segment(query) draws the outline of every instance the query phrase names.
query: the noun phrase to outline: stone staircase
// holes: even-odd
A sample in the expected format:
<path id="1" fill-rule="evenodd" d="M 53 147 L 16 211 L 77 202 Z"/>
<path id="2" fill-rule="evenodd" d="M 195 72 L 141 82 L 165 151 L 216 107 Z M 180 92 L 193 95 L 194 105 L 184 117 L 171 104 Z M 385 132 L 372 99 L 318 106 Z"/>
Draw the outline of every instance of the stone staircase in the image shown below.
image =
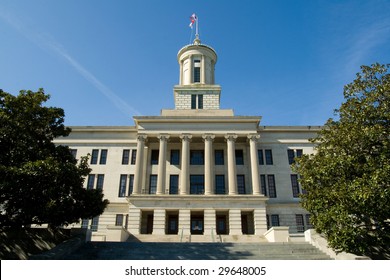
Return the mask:
<path id="1" fill-rule="evenodd" d="M 75 252 L 64 257 L 64 259 L 85 260 L 250 260 L 330 260 L 331 258 L 313 246 L 307 243 L 214 243 L 166 242 L 88 242 Z"/>

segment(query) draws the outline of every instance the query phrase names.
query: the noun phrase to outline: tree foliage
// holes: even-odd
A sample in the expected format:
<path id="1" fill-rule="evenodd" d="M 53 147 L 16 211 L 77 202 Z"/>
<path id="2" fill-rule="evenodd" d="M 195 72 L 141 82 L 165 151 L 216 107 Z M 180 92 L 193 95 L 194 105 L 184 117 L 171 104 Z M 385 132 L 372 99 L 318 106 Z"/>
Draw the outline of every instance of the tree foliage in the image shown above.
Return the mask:
<path id="1" fill-rule="evenodd" d="M 40 224 L 47 223 L 52 226 L 58 226 L 78 222 L 80 218 L 91 218 L 102 213 L 109 201 L 103 200 L 102 190 L 86 190 L 83 186 L 85 178 L 90 172 L 86 157 L 82 158 L 78 164 L 72 155 L 68 147 L 54 145 L 53 139 L 59 137 L 65 137 L 69 135 L 71 129 L 64 127 L 64 109 L 42 106 L 50 97 L 41 89 L 36 92 L 30 91 L 21 91 L 17 97 L 0 90 L 0 228 L 20 227 L 32 224 Z"/>
<path id="2" fill-rule="evenodd" d="M 370 66 L 362 66 L 354 81 L 344 87 L 344 101 L 339 109 L 334 112 L 339 116 L 339 120 L 329 119 L 317 137 L 311 140 L 317 144 L 315 155 L 304 156 L 298 160 L 295 169 L 301 176 L 301 184 L 303 189 L 308 192 L 302 196 L 302 204 L 311 214 L 311 222 L 317 231 L 324 234 L 328 241 L 330 246 L 338 251 L 343 251 L 375 257 L 382 256 L 389 254 L 390 234 L 390 80 L 389 65 L 374 64 Z"/>

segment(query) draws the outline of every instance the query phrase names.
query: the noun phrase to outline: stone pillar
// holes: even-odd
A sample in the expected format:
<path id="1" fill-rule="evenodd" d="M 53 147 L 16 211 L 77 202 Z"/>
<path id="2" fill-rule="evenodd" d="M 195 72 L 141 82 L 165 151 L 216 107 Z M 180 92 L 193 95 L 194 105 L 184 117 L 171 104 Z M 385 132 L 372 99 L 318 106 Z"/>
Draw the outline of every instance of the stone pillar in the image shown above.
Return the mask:
<path id="1" fill-rule="evenodd" d="M 157 181 L 157 187 L 156 194 L 158 195 L 165 194 L 166 174 L 166 160 L 167 146 L 167 142 L 170 136 L 161 134 L 158 137 L 160 141 L 159 150 L 158 172 Z"/>
<path id="2" fill-rule="evenodd" d="M 216 237 L 216 210 L 214 209 L 205 209 L 204 212 L 204 226 L 205 232 L 204 230 L 204 235 L 210 235 Z"/>
<path id="3" fill-rule="evenodd" d="M 206 57 L 203 55 L 202 54 L 201 61 L 201 82 L 202 84 L 206 84 L 206 66 L 205 68 L 206 64 L 205 61 Z"/>
<path id="4" fill-rule="evenodd" d="M 188 134 L 184 134 L 179 137 L 182 139 L 181 164 L 180 185 L 180 194 L 183 195 L 189 194 L 189 178 L 190 158 L 190 141 L 192 137 L 192 135 Z"/>
<path id="5" fill-rule="evenodd" d="M 189 235 L 191 231 L 190 230 L 191 214 L 190 209 L 179 209 L 179 230 L 178 234 L 180 237 L 183 233 L 183 238 Z"/>
<path id="6" fill-rule="evenodd" d="M 228 167 L 228 183 L 229 195 L 234 195 L 238 193 L 237 188 L 237 180 L 236 169 L 235 148 L 235 142 L 237 138 L 237 134 L 229 134 L 225 136 L 225 137 L 227 141 L 227 147 Z"/>
<path id="7" fill-rule="evenodd" d="M 230 209 L 229 212 L 229 234 L 232 235 L 242 235 L 241 215 L 241 210 L 239 209 Z"/>
<path id="8" fill-rule="evenodd" d="M 194 65 L 193 61 L 193 57 L 191 54 L 189 57 L 189 67 L 188 71 L 189 75 L 189 84 L 192 84 L 193 82 L 193 69 Z"/>
<path id="9" fill-rule="evenodd" d="M 183 85 L 183 61 L 180 61 L 180 73 L 179 84 L 182 85 Z"/>
<path id="10" fill-rule="evenodd" d="M 248 137 L 250 144 L 250 153 L 251 171 L 252 185 L 252 189 L 253 195 L 260 195 L 261 193 L 261 189 L 259 177 L 259 169 L 258 156 L 257 145 L 258 139 L 261 137 L 257 134 L 250 134 L 252 135 L 248 135 Z"/>
<path id="11" fill-rule="evenodd" d="M 135 172 L 133 190 L 133 194 L 139 194 L 141 193 L 143 177 L 142 175 L 143 173 L 143 163 L 144 155 L 145 141 L 147 137 L 146 135 L 139 134 L 137 138 L 137 148 L 136 161 Z"/>
<path id="12" fill-rule="evenodd" d="M 262 208 L 254 209 L 254 221 L 255 231 L 255 235 L 263 235 L 267 230 L 266 212 L 266 208 L 264 204 Z"/>
<path id="13" fill-rule="evenodd" d="M 210 195 L 214 193 L 213 175 L 212 154 L 212 144 L 213 140 L 215 137 L 215 135 L 208 134 L 201 136 L 204 140 L 205 146 L 205 163 L 204 165 L 205 169 L 204 173 L 205 179 L 205 195 Z"/>
<path id="14" fill-rule="evenodd" d="M 164 209 L 156 209 L 154 210 L 153 225 L 153 233 L 151 234 L 160 235 L 165 235 L 165 222 L 166 214 Z"/>
<path id="15" fill-rule="evenodd" d="M 140 234 L 141 220 L 141 210 L 138 208 L 131 208 L 129 209 L 128 226 L 128 231 L 132 234 L 136 235 Z"/>

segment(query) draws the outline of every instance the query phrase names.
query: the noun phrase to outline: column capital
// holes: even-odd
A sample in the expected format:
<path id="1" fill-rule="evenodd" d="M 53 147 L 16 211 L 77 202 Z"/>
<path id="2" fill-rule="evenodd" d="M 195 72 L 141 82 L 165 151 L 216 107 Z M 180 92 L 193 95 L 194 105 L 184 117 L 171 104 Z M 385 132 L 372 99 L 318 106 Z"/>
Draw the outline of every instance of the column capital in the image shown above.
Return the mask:
<path id="1" fill-rule="evenodd" d="M 215 139 L 215 135 L 213 134 L 206 134 L 202 135 L 203 140 L 206 141 L 213 141 Z"/>
<path id="2" fill-rule="evenodd" d="M 258 134 L 248 134 L 247 137 L 250 141 L 254 141 L 256 142 L 260 139 L 260 135 Z"/>
<path id="3" fill-rule="evenodd" d="M 137 137 L 137 141 L 145 142 L 147 138 L 147 135 L 143 134 L 138 134 Z"/>
<path id="4" fill-rule="evenodd" d="M 226 136 L 225 134 L 225 138 L 227 141 L 231 141 L 235 142 L 238 137 L 237 134 L 227 134 Z"/>
<path id="5" fill-rule="evenodd" d="M 167 134 L 160 134 L 156 137 L 161 141 L 166 141 L 171 137 Z"/>
<path id="6" fill-rule="evenodd" d="M 180 139 L 182 139 L 182 141 L 190 141 L 192 139 L 192 135 L 190 134 L 182 134 L 181 136 L 180 134 Z"/>

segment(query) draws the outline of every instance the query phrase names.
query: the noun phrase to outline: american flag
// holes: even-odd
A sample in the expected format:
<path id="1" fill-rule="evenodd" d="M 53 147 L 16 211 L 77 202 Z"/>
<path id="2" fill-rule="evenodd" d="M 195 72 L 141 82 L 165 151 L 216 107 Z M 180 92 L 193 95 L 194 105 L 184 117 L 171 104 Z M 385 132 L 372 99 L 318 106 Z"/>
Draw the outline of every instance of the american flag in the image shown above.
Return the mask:
<path id="1" fill-rule="evenodd" d="M 190 17 L 191 24 L 190 22 L 189 27 L 193 28 L 193 24 L 194 24 L 196 20 L 197 22 L 197 17 L 195 13 L 193 13 Z"/>

